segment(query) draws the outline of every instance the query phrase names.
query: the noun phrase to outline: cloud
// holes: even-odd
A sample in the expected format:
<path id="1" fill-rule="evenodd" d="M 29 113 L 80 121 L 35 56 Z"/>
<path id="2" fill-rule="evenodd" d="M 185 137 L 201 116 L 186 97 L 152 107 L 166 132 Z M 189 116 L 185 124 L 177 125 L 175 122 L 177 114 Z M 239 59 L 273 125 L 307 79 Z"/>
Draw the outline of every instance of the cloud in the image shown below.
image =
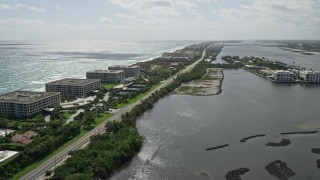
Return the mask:
<path id="1" fill-rule="evenodd" d="M 62 9 L 62 6 L 58 4 L 54 4 L 55 9 L 59 11 L 63 10 Z"/>
<path id="2" fill-rule="evenodd" d="M 45 10 L 45 9 L 34 7 L 36 6 L 31 6 L 23 4 L 18 3 L 18 4 L 11 5 L 7 4 L 0 4 L 0 9 L 11 10 L 27 9 L 30 10 L 40 12 L 44 12 Z"/>
<path id="3" fill-rule="evenodd" d="M 99 22 L 104 23 L 105 23 L 109 24 L 113 22 L 114 21 L 110 18 L 106 17 L 103 17 L 99 19 Z"/>
<path id="4" fill-rule="evenodd" d="M 180 15 L 180 13 L 176 10 L 174 1 L 156 0 L 109 0 L 107 4 L 111 4 L 119 8 L 125 9 L 138 16 L 150 17 L 161 16 L 173 16 L 175 17 Z M 176 1 L 180 1 L 182 0 L 178 0 Z"/>
<path id="5" fill-rule="evenodd" d="M 320 11 L 318 11 L 320 4 L 318 0 L 304 0 L 303 2 L 300 0 L 289 0 L 291 1 L 283 0 L 255 0 L 252 4 L 248 5 L 242 5 L 237 8 L 222 9 L 211 11 L 216 15 L 220 17 L 224 21 L 242 21 L 240 20 L 249 21 L 246 23 L 250 23 L 250 21 L 257 21 L 266 22 L 274 24 L 285 23 L 301 26 L 305 25 L 318 26 L 320 25 Z"/>
<path id="6" fill-rule="evenodd" d="M 132 15 L 124 14 L 120 14 L 118 13 L 114 15 L 115 17 L 125 19 L 134 19 L 136 18 Z"/>
<path id="7" fill-rule="evenodd" d="M 0 19 L 0 25 L 9 26 L 44 26 L 45 24 L 42 20 L 38 19 L 29 19 L 13 18 L 9 18 L 5 19 Z"/>

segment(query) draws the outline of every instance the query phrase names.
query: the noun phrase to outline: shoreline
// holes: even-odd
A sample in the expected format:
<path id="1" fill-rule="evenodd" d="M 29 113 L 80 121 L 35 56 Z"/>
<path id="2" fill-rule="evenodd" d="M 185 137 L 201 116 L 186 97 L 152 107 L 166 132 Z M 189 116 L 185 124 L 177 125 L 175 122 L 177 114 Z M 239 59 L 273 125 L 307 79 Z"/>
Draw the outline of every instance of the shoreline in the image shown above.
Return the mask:
<path id="1" fill-rule="evenodd" d="M 2 88 L 6 90 L 2 92 L 0 92 L 0 95 L 5 94 L 10 92 L 19 90 L 20 91 L 30 91 L 41 92 L 45 91 L 45 89 L 44 85 L 49 82 L 59 80 L 65 78 L 75 78 L 86 79 L 86 76 L 84 71 L 83 75 L 79 75 L 73 74 L 66 76 L 60 76 L 59 78 L 55 78 L 48 80 L 36 79 L 32 81 L 39 81 L 44 83 L 39 84 L 35 84 L 29 83 L 31 84 L 29 85 L 34 87 L 24 88 L 17 88 L 13 89 L 7 88 Z M 178 50 L 182 50 L 188 46 L 196 44 L 200 44 L 201 43 L 196 43 L 192 44 L 193 43 L 189 44 L 177 46 L 173 48 L 168 48 L 160 50 L 159 50 L 154 53 L 155 55 L 149 58 L 137 60 L 131 60 L 137 62 L 129 62 L 121 65 L 125 65 L 129 66 L 145 62 L 151 61 L 157 58 L 161 57 L 162 53 L 167 52 L 173 52 Z M 112 66 L 112 64 L 109 65 Z M 144 54 L 147 55 L 149 54 Z"/>

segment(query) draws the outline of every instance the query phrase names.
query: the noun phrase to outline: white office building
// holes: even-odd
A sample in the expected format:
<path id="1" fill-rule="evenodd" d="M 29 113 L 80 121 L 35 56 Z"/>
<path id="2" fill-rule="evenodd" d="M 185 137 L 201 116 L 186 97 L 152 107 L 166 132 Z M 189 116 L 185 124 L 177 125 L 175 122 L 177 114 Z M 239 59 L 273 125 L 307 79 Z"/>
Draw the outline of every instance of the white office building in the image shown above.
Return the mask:
<path id="1" fill-rule="evenodd" d="M 132 77 L 138 77 L 140 74 L 140 67 L 138 66 L 131 66 L 119 65 L 115 65 L 117 66 L 112 66 L 108 67 L 108 70 L 124 70 L 125 72 L 125 78 Z"/>
<path id="2" fill-rule="evenodd" d="M 14 91 L 16 92 L 5 93 L 7 94 L 0 95 L 0 114 L 12 117 L 30 117 L 40 112 L 46 108 L 59 106 L 61 101 L 59 92 L 42 92 L 22 91 Z"/>
<path id="3" fill-rule="evenodd" d="M 81 98 L 86 97 L 90 92 L 101 89 L 100 88 L 100 79 L 77 79 L 65 78 L 67 79 L 63 79 L 52 82 L 46 83 L 45 86 L 47 92 L 60 92 L 62 97 L 77 98 Z"/>
<path id="4" fill-rule="evenodd" d="M 293 74 L 292 72 L 285 70 L 277 70 L 272 74 L 272 78 L 273 77 L 275 81 L 282 82 L 289 82 L 293 81 L 294 72 Z"/>
<path id="5" fill-rule="evenodd" d="M 124 83 L 125 75 L 125 71 L 123 70 L 96 70 L 92 71 L 86 72 L 86 75 L 87 79 L 100 79 L 101 81 L 101 83 L 109 83 L 111 84 Z"/>
<path id="6" fill-rule="evenodd" d="M 320 82 L 320 72 L 316 71 L 309 70 L 307 71 L 302 71 L 300 72 L 300 76 L 303 80 L 304 78 L 304 81 L 309 82 Z"/>

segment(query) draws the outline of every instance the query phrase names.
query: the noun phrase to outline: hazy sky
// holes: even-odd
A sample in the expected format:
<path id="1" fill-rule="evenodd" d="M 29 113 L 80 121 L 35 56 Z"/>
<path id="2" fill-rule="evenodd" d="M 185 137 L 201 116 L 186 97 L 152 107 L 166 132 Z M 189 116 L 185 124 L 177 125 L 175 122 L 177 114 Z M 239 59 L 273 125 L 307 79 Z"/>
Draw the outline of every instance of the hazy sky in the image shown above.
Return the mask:
<path id="1" fill-rule="evenodd" d="M 320 0 L 0 0 L 0 40 L 38 40 L 91 39 L 122 40 L 209 40 L 232 39 L 320 39 Z"/>

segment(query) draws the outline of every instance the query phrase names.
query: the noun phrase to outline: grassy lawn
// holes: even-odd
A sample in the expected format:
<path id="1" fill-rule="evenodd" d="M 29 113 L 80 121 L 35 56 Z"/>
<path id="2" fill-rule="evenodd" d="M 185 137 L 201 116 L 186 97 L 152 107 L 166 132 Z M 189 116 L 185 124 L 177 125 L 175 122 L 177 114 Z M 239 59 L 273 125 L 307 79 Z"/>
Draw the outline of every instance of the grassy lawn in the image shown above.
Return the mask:
<path id="1" fill-rule="evenodd" d="M 65 143 L 64 145 L 60 147 L 49 155 L 43 159 L 39 161 L 34 163 L 31 165 L 27 167 L 22 171 L 14 175 L 11 179 L 17 180 L 24 176 L 28 173 L 36 168 L 46 161 L 51 158 L 58 153 L 70 145 L 83 136 L 87 133 L 87 131 L 81 130 L 81 133 L 74 138 Z M 95 128 L 97 126 L 106 120 L 114 115 L 113 113 L 106 113 L 108 114 L 103 114 L 103 115 L 96 119 L 96 123 L 94 125 Z"/>
<path id="2" fill-rule="evenodd" d="M 103 84 L 102 86 L 107 89 L 110 89 L 115 87 L 119 85 L 120 84 Z"/>
<path id="3" fill-rule="evenodd" d="M 133 103 L 139 100 L 152 91 L 158 87 L 161 83 L 159 83 L 150 88 L 147 92 L 139 94 L 139 95 L 132 99 L 130 99 L 128 103 L 122 103 L 117 105 L 117 108 L 121 108 Z"/>
<path id="4" fill-rule="evenodd" d="M 114 114 L 115 113 L 106 113 L 108 114 L 103 114 L 103 115 L 97 118 L 96 117 L 96 122 L 94 126 L 95 127 L 99 125 L 107 119 L 111 118 Z"/>
<path id="5" fill-rule="evenodd" d="M 66 119 L 70 118 L 72 114 L 69 112 L 64 112 L 64 116 Z"/>

